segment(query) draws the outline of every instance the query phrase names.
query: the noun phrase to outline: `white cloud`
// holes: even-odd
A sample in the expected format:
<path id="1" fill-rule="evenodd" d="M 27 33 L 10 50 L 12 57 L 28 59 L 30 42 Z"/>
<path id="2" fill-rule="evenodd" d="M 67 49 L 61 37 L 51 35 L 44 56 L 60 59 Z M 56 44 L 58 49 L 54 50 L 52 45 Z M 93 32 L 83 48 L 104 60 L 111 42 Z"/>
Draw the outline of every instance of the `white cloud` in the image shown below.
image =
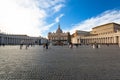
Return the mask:
<path id="1" fill-rule="evenodd" d="M 56 16 L 55 22 L 57 23 L 61 20 L 59 19 L 64 16 L 64 14 L 60 14 L 57 18 Z"/>
<path id="2" fill-rule="evenodd" d="M 45 36 L 47 39 L 47 33 L 45 31 L 49 30 L 49 28 L 50 28 L 56 24 L 60 22 L 60 17 L 61 19 L 64 15 L 65 14 L 60 14 L 60 15 L 56 17 L 54 22 L 48 25 L 44 26 L 44 28 L 43 33 L 46 34 Z M 55 30 L 51 31 L 54 32 L 55 32 Z"/>
<path id="3" fill-rule="evenodd" d="M 43 34 L 41 33 L 53 26 L 54 23 L 48 24 L 46 21 L 47 17 L 51 15 L 47 13 L 51 12 L 51 14 L 54 10 L 50 9 L 53 8 L 59 3 L 59 4 L 63 4 L 64 0 L 51 0 L 53 1 L 47 0 L 0 0 L 0 30 L 3 32 L 13 34 L 26 34 L 30 36 L 38 36 Z"/>
<path id="4" fill-rule="evenodd" d="M 106 11 L 103 13 L 95 17 L 93 17 L 84 21 L 81 22 L 71 27 L 73 28 L 70 30 L 70 33 L 74 33 L 76 29 L 77 30 L 82 30 L 89 31 L 94 27 L 108 23 L 115 22 L 120 24 L 120 10 L 110 10 Z"/>
<path id="5" fill-rule="evenodd" d="M 65 14 L 61 14 L 57 17 L 56 17 L 54 22 L 48 25 L 44 26 L 44 30 L 49 30 L 49 28 L 50 28 L 55 25 L 55 24 L 60 22 L 60 17 L 61 19 L 64 15 Z"/>
<path id="6" fill-rule="evenodd" d="M 65 6 L 62 4 L 60 4 L 58 5 L 53 8 L 54 10 L 54 12 L 56 12 L 60 11 L 61 8 Z"/>
<path id="7" fill-rule="evenodd" d="M 47 9 L 54 6 L 54 7 L 59 4 L 65 3 L 65 0 L 50 0 L 52 1 L 48 0 L 38 0 L 41 5 L 38 4 L 40 8 L 44 8 Z"/>

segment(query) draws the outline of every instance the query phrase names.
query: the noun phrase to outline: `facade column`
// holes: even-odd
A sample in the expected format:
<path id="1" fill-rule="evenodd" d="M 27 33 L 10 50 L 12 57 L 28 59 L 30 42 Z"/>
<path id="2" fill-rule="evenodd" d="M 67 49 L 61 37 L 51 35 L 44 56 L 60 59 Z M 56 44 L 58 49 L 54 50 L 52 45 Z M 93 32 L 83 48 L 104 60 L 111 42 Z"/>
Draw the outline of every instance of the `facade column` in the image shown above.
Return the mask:
<path id="1" fill-rule="evenodd" d="M 108 37 L 106 37 L 106 45 L 108 42 Z"/>
<path id="2" fill-rule="evenodd" d="M 105 37 L 102 39 L 104 40 L 103 42 L 105 45 Z"/>
<path id="3" fill-rule="evenodd" d="M 2 37 L 0 35 L 0 46 L 1 44 L 1 39 Z"/>
<path id="4" fill-rule="evenodd" d="M 106 39 L 105 37 L 106 41 L 105 43 L 107 44 L 108 40 L 107 36 Z"/>
<path id="5" fill-rule="evenodd" d="M 110 36 L 110 44 L 113 42 L 111 41 L 112 39 Z"/>
<path id="6" fill-rule="evenodd" d="M 103 38 L 101 38 L 101 44 L 103 44 Z"/>
<path id="7" fill-rule="evenodd" d="M 114 42 L 114 38 L 112 36 L 112 40 L 111 38 L 112 41 L 112 45 Z"/>
<path id="8" fill-rule="evenodd" d="M 0 44 L 3 44 L 4 43 L 4 39 L 2 35 L 1 37 L 1 41 Z"/>
<path id="9" fill-rule="evenodd" d="M 104 38 L 104 45 L 105 43 L 106 41 L 104 36 Z"/>
<path id="10" fill-rule="evenodd" d="M 113 43 L 115 44 L 116 40 L 115 36 L 113 39 Z"/>
<path id="11" fill-rule="evenodd" d="M 109 44 L 109 37 L 107 37 L 107 44 Z"/>
<path id="12" fill-rule="evenodd" d="M 114 39 L 114 40 L 115 45 L 118 41 L 118 36 L 115 36 Z"/>
<path id="13" fill-rule="evenodd" d="M 120 36 L 118 36 L 118 45 L 120 48 Z"/>
<path id="14" fill-rule="evenodd" d="M 1 44 L 4 44 L 4 38 L 5 37 L 1 36 Z"/>
<path id="15" fill-rule="evenodd" d="M 100 38 L 98 38 L 98 43 L 100 43 Z"/>
<path id="16" fill-rule="evenodd" d="M 100 38 L 100 45 L 102 42 L 102 38 Z"/>

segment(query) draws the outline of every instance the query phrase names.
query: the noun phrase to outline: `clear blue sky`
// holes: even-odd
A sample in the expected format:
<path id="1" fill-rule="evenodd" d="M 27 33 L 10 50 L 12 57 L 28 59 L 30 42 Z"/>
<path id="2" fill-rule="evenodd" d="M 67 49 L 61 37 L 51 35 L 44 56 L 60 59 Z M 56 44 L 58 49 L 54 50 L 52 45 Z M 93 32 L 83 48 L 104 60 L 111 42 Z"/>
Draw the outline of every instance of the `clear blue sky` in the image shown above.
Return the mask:
<path id="1" fill-rule="evenodd" d="M 62 13 L 64 14 L 63 18 L 62 16 L 60 20 L 61 27 L 63 30 L 66 29 L 64 30 L 68 29 L 68 30 L 73 28 L 73 26 L 80 23 L 94 17 L 97 17 L 105 12 L 110 10 L 110 12 L 115 11 L 119 11 L 120 9 L 120 0 L 108 0 L 110 1 L 106 0 L 66 0 L 64 4 L 65 6 L 62 8 L 61 9 L 59 12 L 52 16 L 53 18 L 53 16 L 55 17 L 60 14 Z M 55 27 L 51 27 L 49 31 L 51 31 L 55 29 L 57 29 L 57 25 L 57 24 L 53 26 Z M 48 20 L 52 20 L 50 17 Z M 114 21 L 110 21 L 108 22 L 112 22 Z M 109 14 L 108 12 L 107 14 Z M 94 25 L 93 27 L 95 27 Z"/>
<path id="2" fill-rule="evenodd" d="M 48 32 L 55 32 L 58 27 L 59 22 L 61 26 L 61 29 L 65 32 L 69 31 L 71 34 L 76 30 L 83 30 L 90 31 L 92 28 L 97 26 L 100 25 L 112 22 L 120 23 L 120 0 L 28 0 L 0 0 L 0 30 L 3 32 L 15 34 L 26 34 L 32 36 L 47 36 Z"/>

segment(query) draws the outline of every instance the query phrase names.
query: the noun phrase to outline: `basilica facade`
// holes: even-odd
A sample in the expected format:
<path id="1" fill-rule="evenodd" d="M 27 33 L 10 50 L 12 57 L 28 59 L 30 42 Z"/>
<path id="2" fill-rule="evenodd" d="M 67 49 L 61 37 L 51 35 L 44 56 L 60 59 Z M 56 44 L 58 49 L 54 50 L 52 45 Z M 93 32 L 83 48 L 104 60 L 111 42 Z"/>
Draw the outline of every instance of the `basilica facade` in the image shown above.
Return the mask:
<path id="1" fill-rule="evenodd" d="M 68 45 L 66 44 L 70 43 L 71 37 L 70 38 L 70 33 L 68 32 L 65 33 L 65 31 L 64 33 L 60 27 L 60 25 L 58 25 L 58 30 L 57 28 L 56 32 L 51 33 L 50 31 L 48 34 L 48 39 L 50 42 L 51 43 L 54 45 Z"/>

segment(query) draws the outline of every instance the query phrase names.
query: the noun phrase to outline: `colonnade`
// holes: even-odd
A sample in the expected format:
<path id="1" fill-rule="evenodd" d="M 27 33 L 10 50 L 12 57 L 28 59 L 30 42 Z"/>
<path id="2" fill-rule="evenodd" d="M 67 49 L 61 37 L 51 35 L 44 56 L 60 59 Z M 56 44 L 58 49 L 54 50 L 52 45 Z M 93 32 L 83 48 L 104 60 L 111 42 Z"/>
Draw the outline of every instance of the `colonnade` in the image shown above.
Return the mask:
<path id="1" fill-rule="evenodd" d="M 24 44 L 41 44 L 42 42 L 46 42 L 47 39 L 42 38 L 38 37 L 30 37 L 26 35 L 12 35 L 4 34 L 0 34 L 0 45 L 20 45 L 21 43 Z"/>
<path id="2" fill-rule="evenodd" d="M 120 44 L 120 32 L 119 34 L 117 33 L 113 33 L 115 34 L 107 35 L 103 35 L 89 36 L 85 36 L 81 37 L 81 36 L 73 38 L 73 43 L 78 44 L 91 44 L 95 43 L 102 44 Z"/>

